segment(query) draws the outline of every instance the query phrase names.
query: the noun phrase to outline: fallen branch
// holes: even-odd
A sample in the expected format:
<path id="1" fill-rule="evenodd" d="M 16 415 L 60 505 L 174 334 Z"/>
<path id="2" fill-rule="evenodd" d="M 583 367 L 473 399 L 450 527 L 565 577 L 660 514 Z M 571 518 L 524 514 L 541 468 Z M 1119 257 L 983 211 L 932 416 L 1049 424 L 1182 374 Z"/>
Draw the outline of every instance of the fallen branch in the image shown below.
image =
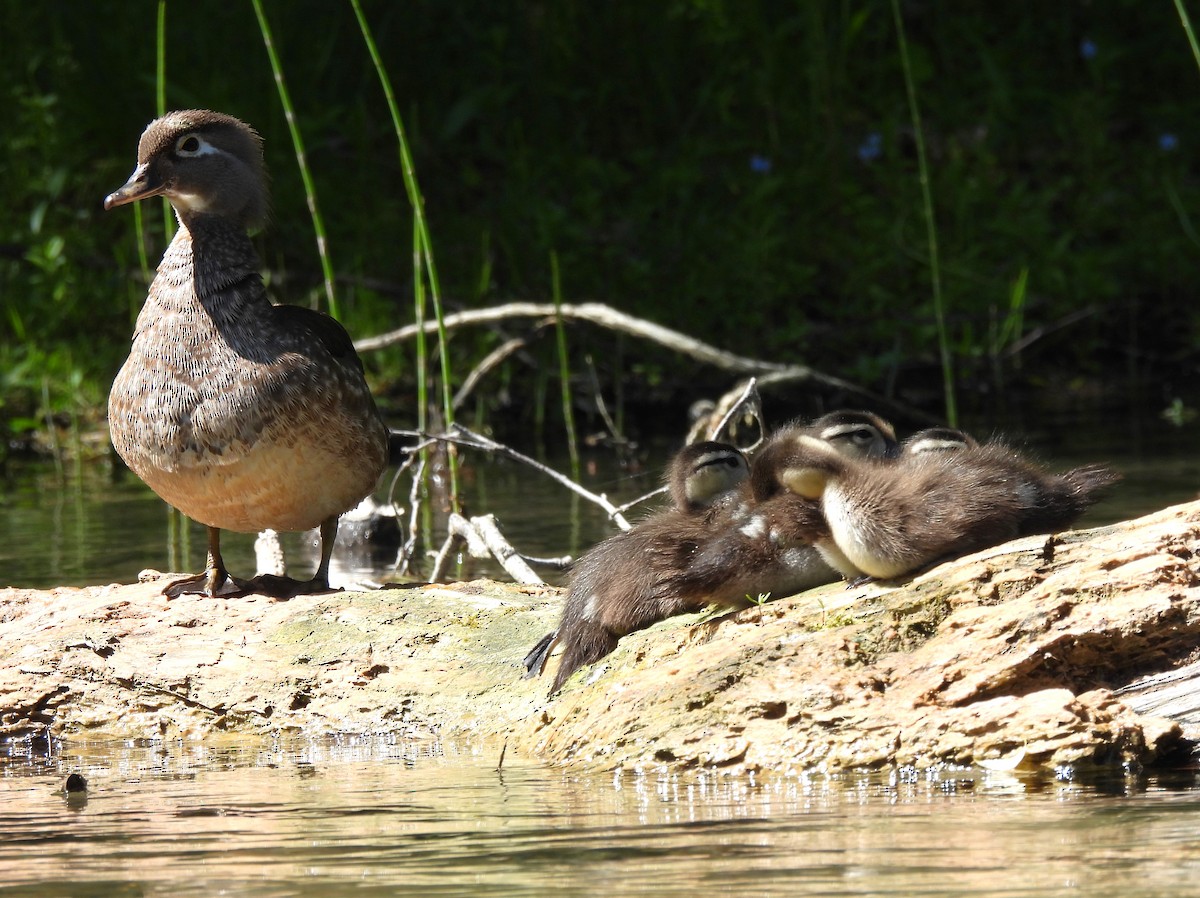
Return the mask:
<path id="1" fill-rule="evenodd" d="M 664 326 L 632 316 L 601 303 L 564 304 L 557 307 L 548 303 L 517 302 L 485 309 L 469 310 L 446 315 L 442 323 L 447 331 L 523 317 L 552 317 L 558 314 L 563 318 L 583 321 L 650 341 L 723 370 L 756 375 L 780 375 L 790 382 L 814 382 L 824 386 L 852 393 L 869 400 L 879 408 L 901 413 L 917 420 L 933 421 L 926 413 L 877 394 L 856 384 L 802 365 L 791 365 L 749 358 L 723 350 Z M 420 328 L 414 324 L 355 342 L 355 348 L 361 353 L 385 348 L 414 338 Z M 427 334 L 436 332 L 437 322 L 425 322 L 423 328 Z M 774 382 L 762 376 L 760 384 Z"/>

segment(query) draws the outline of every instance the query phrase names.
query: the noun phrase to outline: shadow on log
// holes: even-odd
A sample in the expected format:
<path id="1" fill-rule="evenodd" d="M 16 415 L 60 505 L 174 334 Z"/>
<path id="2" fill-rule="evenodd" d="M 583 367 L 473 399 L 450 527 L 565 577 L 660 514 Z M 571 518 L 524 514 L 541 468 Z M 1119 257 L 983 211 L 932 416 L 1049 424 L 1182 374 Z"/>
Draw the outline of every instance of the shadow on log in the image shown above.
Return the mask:
<path id="1" fill-rule="evenodd" d="M 276 602 L 261 598 L 164 600 L 154 583 L 74 589 L 0 591 L 0 734 L 8 739 L 207 738 L 226 732 L 246 737 L 360 732 L 507 740 L 508 752 L 580 769 L 717 767 L 733 772 L 974 763 L 1005 769 L 1152 763 L 1183 758 L 1200 735 L 1200 502 L 1097 530 L 1026 538 L 937 567 L 909 581 L 848 589 L 835 585 L 713 620 L 679 616 L 626 638 L 605 661 L 576 673 L 556 700 L 545 698 L 548 680 L 522 680 L 521 658 L 558 619 L 561 590 L 481 582 L 367 593 L 337 593 Z"/>

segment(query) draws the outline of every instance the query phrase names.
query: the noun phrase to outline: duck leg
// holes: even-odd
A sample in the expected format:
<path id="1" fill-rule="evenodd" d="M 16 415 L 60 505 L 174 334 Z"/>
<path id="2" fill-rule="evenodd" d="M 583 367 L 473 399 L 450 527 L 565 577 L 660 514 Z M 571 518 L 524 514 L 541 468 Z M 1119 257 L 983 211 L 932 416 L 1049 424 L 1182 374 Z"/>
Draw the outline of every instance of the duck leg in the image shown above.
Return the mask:
<path id="1" fill-rule="evenodd" d="M 167 598 L 177 598 L 183 595 L 230 596 L 242 595 L 245 591 L 245 584 L 230 577 L 224 565 L 220 551 L 220 529 L 211 526 L 207 528 L 208 534 L 208 551 L 205 571 L 199 574 L 171 582 L 162 591 Z"/>
<path id="2" fill-rule="evenodd" d="M 331 591 L 328 579 L 329 566 L 338 528 L 339 516 L 333 515 L 322 522 L 320 527 L 321 547 L 321 555 L 319 564 L 311 580 L 301 581 L 289 577 L 266 574 L 260 575 L 248 581 L 235 581 L 246 592 L 252 592 L 278 599 L 289 599 L 296 596 L 313 594 Z"/>

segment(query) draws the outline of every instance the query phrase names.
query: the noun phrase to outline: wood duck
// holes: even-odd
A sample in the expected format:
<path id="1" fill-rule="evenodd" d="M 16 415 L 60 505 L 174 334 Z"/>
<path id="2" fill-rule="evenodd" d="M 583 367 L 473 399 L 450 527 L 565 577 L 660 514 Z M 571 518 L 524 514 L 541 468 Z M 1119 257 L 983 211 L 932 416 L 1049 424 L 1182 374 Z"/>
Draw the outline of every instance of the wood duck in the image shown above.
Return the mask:
<path id="1" fill-rule="evenodd" d="M 788 595 L 837 578 L 810 544 L 827 531 L 816 504 L 790 493 L 771 478 L 757 457 L 747 478 L 744 457 L 730 445 L 698 444 L 683 449 L 670 466 L 669 481 L 675 505 L 629 531 L 607 539 L 580 558 L 573 571 L 563 617 L 557 632 L 566 647 L 550 693 L 554 694 L 574 671 L 609 654 L 623 636 L 674 615 L 698 611 L 711 604 L 743 609 L 761 594 Z M 791 427 L 788 431 L 811 433 L 855 457 L 894 455 L 898 448 L 890 425 L 868 413 L 840 412 L 823 417 L 807 427 Z M 536 645 L 525 660 L 529 676 L 540 674 L 558 637 L 551 634 Z M 697 490 L 703 498 L 701 504 L 686 504 L 682 498 Z"/>
<path id="2" fill-rule="evenodd" d="M 719 529 L 693 557 L 689 568 L 679 579 L 707 584 L 717 602 L 734 608 L 758 596 L 786 597 L 838 579 L 839 573 L 816 548 L 816 544 L 829 539 L 829 532 L 817 503 L 789 491 L 779 480 L 780 468 L 788 456 L 787 447 L 799 434 L 815 438 L 847 458 L 892 460 L 900 453 L 892 425 L 871 412 L 845 409 L 824 415 L 807 425 L 790 425 L 774 433 L 752 461 L 750 478 L 744 490 L 750 499 L 726 518 Z"/>
<path id="3" fill-rule="evenodd" d="M 125 185 L 104 199 L 105 209 L 156 196 L 168 197 L 181 225 L 162 259 L 137 322 L 130 354 L 113 384 L 108 404 L 113 445 L 129 467 L 167 502 L 208 528 L 208 557 L 205 572 L 167 585 L 165 595 L 266 593 L 280 598 L 328 590 L 328 568 L 340 514 L 358 504 L 374 487 L 388 456 L 389 436 L 364 379 L 363 368 L 347 332 L 330 317 L 305 308 L 270 304 L 259 273 L 259 262 L 246 230 L 266 223 L 268 200 L 260 136 L 249 126 L 228 115 L 204 110 L 176 111 L 149 124 L 139 141 L 137 166 Z M 320 526 L 321 560 L 310 582 L 272 576 L 245 580 L 230 577 L 220 555 L 220 531 L 305 530 Z"/>
<path id="4" fill-rule="evenodd" d="M 893 465 L 843 457 L 821 441 L 802 435 L 793 440 L 789 458 L 781 469 L 780 480 L 800 496 L 819 501 L 831 538 L 817 543 L 822 554 L 847 577 L 895 578 L 946 558 L 959 556 L 1028 533 L 1047 532 L 1066 526 L 1095 501 L 1097 491 L 1117 478 L 1110 470 L 1099 465 L 1051 475 L 1004 446 L 964 446 L 954 451 L 931 450 L 904 455 Z"/>
<path id="5" fill-rule="evenodd" d="M 952 451 L 977 448 L 979 444 L 973 437 L 963 431 L 946 427 L 935 427 L 921 430 L 907 437 L 900 445 L 901 454 L 912 456 L 927 452 Z"/>

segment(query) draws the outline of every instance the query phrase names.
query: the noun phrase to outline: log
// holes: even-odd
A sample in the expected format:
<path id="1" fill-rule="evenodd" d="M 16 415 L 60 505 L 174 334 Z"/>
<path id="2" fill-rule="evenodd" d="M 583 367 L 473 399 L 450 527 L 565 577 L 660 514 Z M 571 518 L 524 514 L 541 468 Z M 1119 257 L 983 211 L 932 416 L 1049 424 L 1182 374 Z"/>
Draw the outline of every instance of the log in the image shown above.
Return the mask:
<path id="1" fill-rule="evenodd" d="M 1200 737 L 1197 649 L 1200 632 L 1200 503 L 1190 503 L 1109 527 L 1019 540 L 940 565 L 910 580 L 847 588 L 838 584 L 713 619 L 683 615 L 629 636 L 603 661 L 574 675 L 557 698 L 547 699 L 548 678 L 523 680 L 521 660 L 530 646 L 557 623 L 562 590 L 481 581 L 364 593 L 332 593 L 277 602 L 261 597 L 165 600 L 156 582 L 43 591 L 0 589 L 0 736 L 10 740 L 187 739 L 360 733 L 507 741 L 508 753 L 577 769 L 719 769 L 732 773 L 968 764 L 1023 770 L 1155 764 L 1186 757 Z"/>

